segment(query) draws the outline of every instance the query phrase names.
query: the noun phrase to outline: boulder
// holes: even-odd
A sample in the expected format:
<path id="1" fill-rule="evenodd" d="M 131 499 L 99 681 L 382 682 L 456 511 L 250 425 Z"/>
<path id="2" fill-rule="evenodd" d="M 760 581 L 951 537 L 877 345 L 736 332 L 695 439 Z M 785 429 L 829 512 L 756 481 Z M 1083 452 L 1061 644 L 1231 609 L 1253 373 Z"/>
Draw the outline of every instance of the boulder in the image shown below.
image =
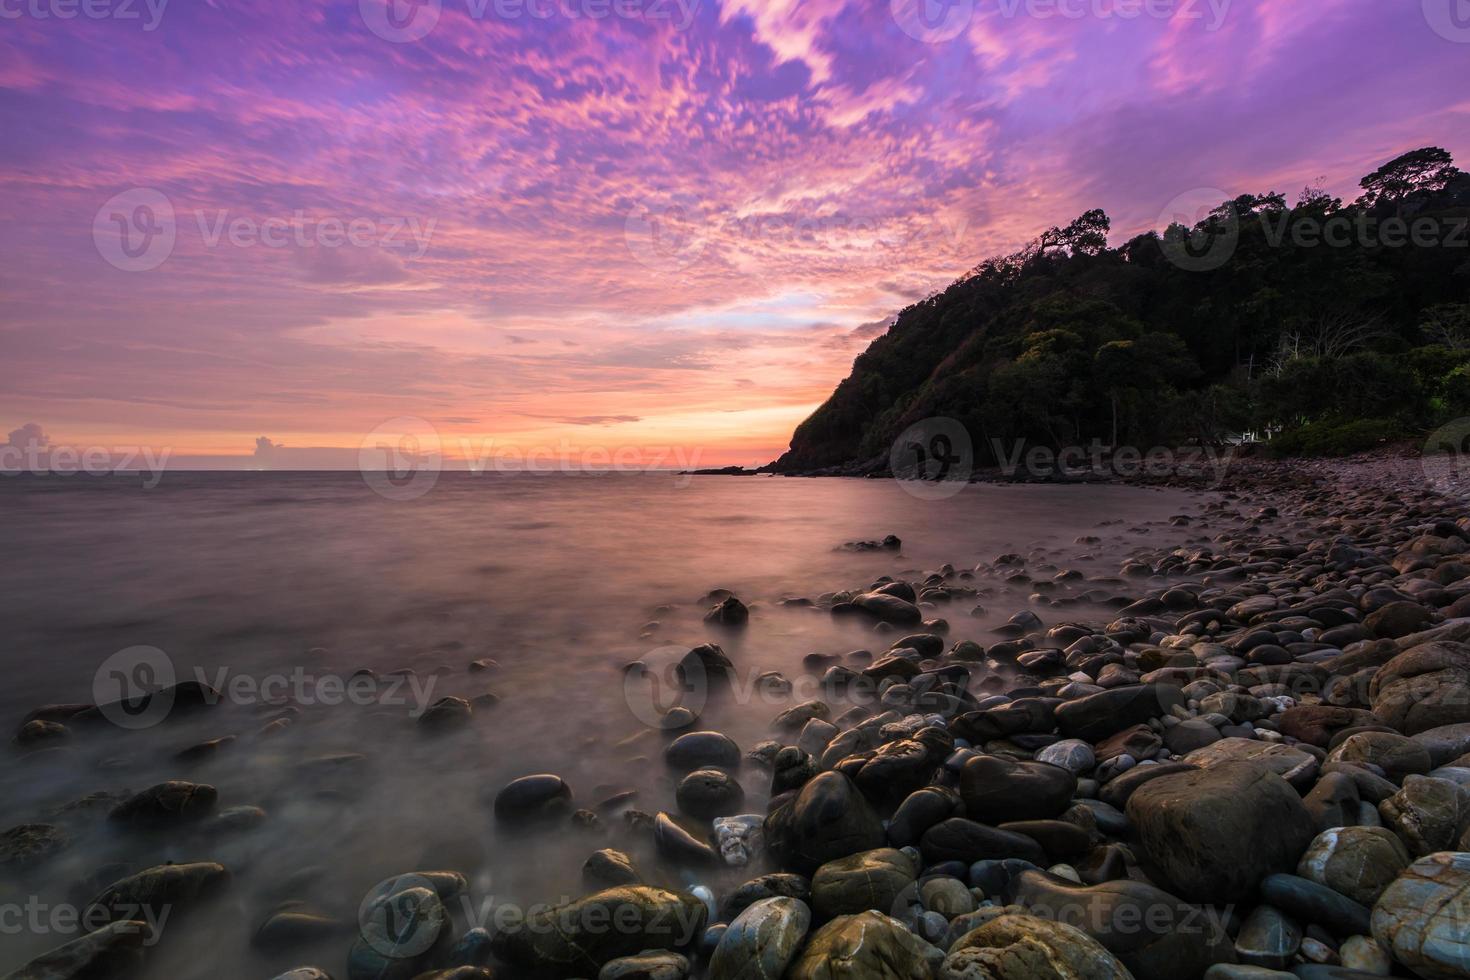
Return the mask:
<path id="1" fill-rule="evenodd" d="M 765 822 L 767 845 L 782 864 L 808 875 L 830 860 L 882 847 L 885 841 L 884 827 L 867 801 L 847 777 L 837 772 L 825 772 L 808 781 L 796 794 L 772 810 Z"/>
<path id="2" fill-rule="evenodd" d="M 1064 736 L 1094 743 L 1115 733 L 1163 714 L 1173 705 L 1184 703 L 1178 687 L 1170 685 L 1141 685 L 1110 689 L 1059 705 L 1055 710 L 1056 724 Z"/>
<path id="3" fill-rule="evenodd" d="M 530 822 L 543 818 L 553 819 L 563 817 L 573 809 L 573 796 L 571 788 L 561 777 L 551 774 L 537 774 L 518 778 L 505 785 L 497 794 L 494 801 L 494 812 L 497 820 L 512 823 Z"/>
<path id="4" fill-rule="evenodd" d="M 1328 761 L 1371 765 L 1379 767 L 1389 779 L 1397 782 L 1411 774 L 1426 774 L 1432 767 L 1432 761 L 1427 748 L 1407 737 L 1393 732 L 1374 731 L 1351 734 L 1328 753 Z"/>
<path id="5" fill-rule="evenodd" d="M 1402 788 L 1379 804 L 1379 812 L 1384 824 L 1397 834 L 1412 856 L 1421 857 L 1437 851 L 1461 849 L 1461 837 L 1470 825 L 1470 791 L 1451 781 L 1425 776 L 1408 776 Z"/>
<path id="6" fill-rule="evenodd" d="M 871 909 L 888 912 L 895 909 L 901 894 L 914 889 L 918 869 L 906 854 L 891 848 L 880 848 L 831 861 L 821 866 L 812 878 L 811 887 L 812 908 L 820 921 Z"/>
<path id="7" fill-rule="evenodd" d="M 1213 903 L 1239 901 L 1251 896 L 1259 880 L 1274 872 L 1292 870 L 1316 834 L 1314 823 L 1295 790 L 1282 778 L 1256 762 L 1226 761 L 1207 768 L 1164 776 L 1142 785 L 1129 799 L 1126 812 L 1140 839 L 1145 864 L 1153 877 L 1186 900 Z"/>
<path id="8" fill-rule="evenodd" d="M 112 923 L 43 954 L 6 976 L 4 980 L 82 980 L 86 978 L 108 978 L 134 974 L 141 965 L 147 949 L 155 940 L 151 927 L 141 920 L 125 920 Z"/>
<path id="9" fill-rule="evenodd" d="M 1316 757 L 1302 750 L 1283 744 L 1230 736 L 1191 753 L 1183 759 L 1186 763 L 1206 768 L 1229 762 L 1249 761 L 1268 769 L 1285 779 L 1294 786 L 1305 788 L 1312 785 L 1320 767 Z"/>
<path id="10" fill-rule="evenodd" d="M 936 825 L 926 832 L 921 840 L 920 849 L 925 861 L 932 865 L 952 861 L 968 864 L 983 860 L 1017 858 L 1039 865 L 1047 862 L 1044 850 L 1034 839 L 1023 834 L 1010 832 L 962 818 L 951 818 Z"/>
<path id="11" fill-rule="evenodd" d="M 814 932 L 802 953 L 786 974 L 786 980 L 932 980 L 936 968 L 943 959 L 943 952 L 919 938 L 893 919 L 874 910 L 855 915 L 838 917 Z"/>
<path id="12" fill-rule="evenodd" d="M 1401 963 L 1428 980 L 1462 980 L 1470 975 L 1470 944 L 1466 940 L 1466 924 L 1470 919 L 1470 852 L 1440 852 L 1416 860 L 1382 895 L 1372 910 L 1372 936 Z"/>
<path id="13" fill-rule="evenodd" d="M 1232 961 L 1231 940 L 1222 921 L 1212 911 L 1187 903 L 1145 882 L 1123 879 L 1090 886 L 1081 886 L 1038 871 L 1023 871 L 1013 876 L 1004 897 L 1007 902 L 1024 906 L 1042 918 L 1067 923 L 1088 934 L 1122 962 L 1138 980 L 1196 980 L 1212 963 Z"/>
<path id="14" fill-rule="evenodd" d="M 1383 891 L 1410 863 L 1410 854 L 1393 832 L 1381 827 L 1340 827 L 1318 834 L 1298 864 L 1297 875 L 1329 888 L 1365 906 L 1372 906 Z"/>
<path id="15" fill-rule="evenodd" d="M 695 896 L 644 886 L 622 886 L 602 891 L 553 908 L 537 907 L 517 921 L 506 922 L 495 934 L 491 944 L 496 956 L 515 967 L 564 977 L 595 976 L 605 963 L 649 951 L 686 951 L 697 943 L 705 927 L 709 909 Z"/>
<path id="16" fill-rule="evenodd" d="M 1409 736 L 1438 727 L 1470 721 L 1470 645 L 1454 642 L 1430 642 L 1409 649 L 1395 657 L 1377 671 L 1369 689 L 1373 713 L 1385 724 Z"/>
<path id="17" fill-rule="evenodd" d="M 112 884 L 89 904 L 88 915 L 105 915 L 105 919 L 88 920 L 106 922 L 143 918 L 158 922 L 160 914 L 171 915 L 186 912 L 191 906 L 220 892 L 230 881 L 229 872 L 220 864 L 208 862 L 156 866 L 126 877 Z M 145 908 L 154 914 L 145 916 Z"/>
<path id="18" fill-rule="evenodd" d="M 1063 813 L 1070 804 L 1076 788 L 1076 777 L 1066 769 L 1040 762 L 1012 759 L 1001 756 L 977 756 L 967 761 L 960 775 L 960 792 L 968 815 L 975 820 L 988 823 L 1051 818 Z"/>
<path id="19" fill-rule="evenodd" d="M 1002 914 L 961 937 L 951 946 L 939 975 L 946 980 L 1132 980 L 1132 975 L 1124 965 L 1095 940 L 1070 925 L 1024 914 Z"/>
<path id="20" fill-rule="evenodd" d="M 709 980 L 781 980 L 810 928 L 812 916 L 809 907 L 797 898 L 771 897 L 752 903 L 730 923 L 711 956 L 708 972 Z"/>
<path id="21" fill-rule="evenodd" d="M 173 780 L 155 785 L 119 803 L 109 814 L 109 819 L 114 823 L 132 828 L 151 830 L 167 829 L 189 824 L 208 816 L 216 806 L 218 794 L 214 786 L 178 780 Z"/>

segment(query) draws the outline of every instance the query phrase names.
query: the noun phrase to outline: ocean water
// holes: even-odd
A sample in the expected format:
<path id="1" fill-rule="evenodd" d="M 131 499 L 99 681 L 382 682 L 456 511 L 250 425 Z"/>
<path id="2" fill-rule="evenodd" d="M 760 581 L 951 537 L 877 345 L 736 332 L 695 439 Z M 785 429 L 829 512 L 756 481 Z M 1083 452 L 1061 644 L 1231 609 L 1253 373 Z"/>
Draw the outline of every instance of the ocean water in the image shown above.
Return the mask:
<path id="1" fill-rule="evenodd" d="M 452 906 L 462 929 L 494 910 L 583 894 L 580 865 L 598 847 L 627 849 L 651 880 L 725 888 L 763 869 L 691 874 L 665 867 L 613 807 L 591 829 L 566 824 L 511 833 L 495 824 L 488 801 L 509 778 L 547 770 L 564 776 L 586 808 L 623 789 L 637 792 L 625 806 L 674 812 L 674 780 L 660 758 L 670 736 L 646 725 L 650 701 L 624 682 L 629 661 L 659 664 L 701 642 L 719 642 L 742 675 L 734 695 L 700 704 L 702 723 L 751 748 L 792 700 L 752 691 L 754 677 L 772 669 L 797 682 L 795 699 L 820 693 L 801 661 L 808 653 L 882 652 L 900 635 L 780 600 L 864 587 L 883 574 L 917 581 L 949 562 L 962 573 L 1007 552 L 1021 553 L 1038 582 L 1074 568 L 1084 577 L 1052 586 L 1049 597 L 1129 595 L 1118 564 L 1133 551 L 1175 548 L 1199 535 L 1167 519 L 1198 510 L 1200 499 L 1178 492 L 1114 486 L 967 486 L 949 499 L 921 499 L 892 481 L 614 475 L 442 474 L 431 492 L 412 500 L 388 499 L 354 473 L 169 474 L 152 490 L 123 478 L 21 476 L 0 479 L 8 546 L 0 583 L 6 602 L 0 713 L 13 728 L 40 704 L 91 701 L 132 682 L 202 679 L 225 694 L 212 708 L 119 724 L 77 725 L 59 747 L 34 752 L 8 746 L 0 776 L 5 824 L 60 822 L 73 843 L 41 867 L 0 884 L 0 908 L 26 907 L 25 927 L 0 934 L 0 974 L 72 938 L 51 913 L 85 902 L 121 874 L 169 861 L 220 861 L 233 875 L 220 896 L 165 920 L 145 976 L 260 979 L 310 963 L 341 977 L 363 895 L 385 876 L 416 870 L 457 869 L 470 879 L 468 902 Z M 268 814 L 260 826 L 230 834 L 198 828 L 144 837 L 110 828 L 101 809 L 54 812 L 91 793 L 136 791 L 171 777 L 217 786 L 220 808 L 256 804 Z M 991 629 L 1029 607 L 1048 623 L 1109 618 L 1110 607 L 1083 600 L 1057 609 L 1030 601 L 1036 587 L 983 569 L 965 583 L 989 594 L 924 610 L 950 623 L 949 640 L 996 641 Z M 283 900 L 343 919 L 343 932 L 287 950 L 252 948 L 251 935 Z M 439 697 L 489 694 L 467 726 L 434 736 L 415 719 Z M 707 593 L 723 587 L 751 605 L 749 627 L 733 634 L 703 624 Z M 739 772 L 749 812 L 764 812 L 768 777 L 748 763 Z M 844 541 L 901 536 L 901 553 L 840 551 Z M 209 759 L 184 763 L 175 754 L 203 740 L 237 736 Z M 285 710 L 292 720 L 277 732 L 260 731 Z M 484 657 L 498 666 L 473 673 L 467 665 Z"/>

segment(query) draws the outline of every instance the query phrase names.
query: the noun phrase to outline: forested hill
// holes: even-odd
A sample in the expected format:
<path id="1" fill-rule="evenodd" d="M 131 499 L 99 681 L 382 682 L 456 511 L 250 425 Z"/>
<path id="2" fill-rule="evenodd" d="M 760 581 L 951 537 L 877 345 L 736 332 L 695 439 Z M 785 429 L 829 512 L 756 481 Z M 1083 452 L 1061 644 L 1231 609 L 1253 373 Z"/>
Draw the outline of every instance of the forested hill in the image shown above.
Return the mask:
<path id="1" fill-rule="evenodd" d="M 990 259 L 940 293 L 902 311 L 893 326 L 856 359 L 851 374 L 794 434 L 790 449 L 770 468 L 782 473 L 881 466 L 895 437 L 915 421 L 935 417 L 955 418 L 969 429 L 981 465 L 991 465 L 991 439 L 1061 446 L 1090 443 L 1139 446 L 1212 443 L 1245 431 L 1270 433 L 1285 451 L 1349 451 L 1359 443 L 1415 434 L 1470 411 L 1470 181 L 1444 150 L 1428 148 L 1403 155 L 1362 180 L 1363 195 L 1350 204 L 1308 188 L 1293 206 L 1279 192 L 1225 201 L 1193 229 L 1175 225 L 1108 248 L 1109 218 L 1093 210 L 1065 227 L 1052 228 L 1016 254 Z"/>

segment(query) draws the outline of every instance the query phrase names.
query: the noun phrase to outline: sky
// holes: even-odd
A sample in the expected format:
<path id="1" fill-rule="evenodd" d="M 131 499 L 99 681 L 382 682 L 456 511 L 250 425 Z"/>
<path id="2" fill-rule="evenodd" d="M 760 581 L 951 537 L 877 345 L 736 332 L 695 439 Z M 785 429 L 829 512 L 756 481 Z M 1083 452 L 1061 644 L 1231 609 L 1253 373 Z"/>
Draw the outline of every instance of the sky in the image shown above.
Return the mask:
<path id="1" fill-rule="evenodd" d="M 291 469 L 350 465 L 366 447 L 411 440 L 452 460 L 614 457 L 707 466 L 769 462 L 897 312 L 980 263 L 1096 206 L 1112 216 L 1114 243 L 1236 194 L 1319 186 L 1351 200 L 1360 177 L 1405 150 L 1435 144 L 1470 159 L 1470 25 L 1460 0 L 347 0 L 0 0 L 0 433 L 14 445 L 168 453 L 177 465 Z"/>

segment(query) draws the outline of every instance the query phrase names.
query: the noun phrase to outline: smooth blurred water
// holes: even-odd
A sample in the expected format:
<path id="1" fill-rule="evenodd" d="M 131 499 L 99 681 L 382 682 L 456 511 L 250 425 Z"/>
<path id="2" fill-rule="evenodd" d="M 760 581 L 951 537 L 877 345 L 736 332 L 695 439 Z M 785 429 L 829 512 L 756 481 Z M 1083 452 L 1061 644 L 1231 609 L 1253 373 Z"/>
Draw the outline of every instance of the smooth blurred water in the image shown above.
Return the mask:
<path id="1" fill-rule="evenodd" d="M 75 846 L 0 894 L 0 901 L 86 901 L 84 880 L 109 860 L 140 869 L 167 860 L 220 860 L 236 875 L 228 892 L 193 915 L 168 923 L 148 973 L 159 977 L 264 977 L 311 962 L 341 976 L 350 934 L 284 954 L 252 951 L 247 940 L 277 901 L 296 898 L 353 922 L 364 891 L 387 874 L 449 867 L 470 876 L 475 904 L 547 900 L 581 893 L 580 864 L 597 847 L 631 849 L 652 878 L 680 880 L 631 837 L 617 813 L 603 814 L 603 828 L 510 836 L 496 828 L 486 802 L 508 778 L 544 770 L 564 775 L 586 807 L 618 788 L 637 789 L 632 807 L 673 811 L 673 780 L 660 759 L 667 736 L 644 727 L 623 696 L 622 665 L 665 649 L 718 641 L 745 675 L 773 669 L 797 678 L 804 654 L 886 649 L 894 637 L 816 610 L 779 607 L 781 598 L 868 586 L 880 574 L 917 579 L 948 561 L 963 570 L 1011 551 L 1088 575 L 1071 588 L 1124 592 L 1118 561 L 1134 549 L 1177 546 L 1191 535 L 1166 519 L 1196 506 L 1184 493 L 1109 486 L 968 486 L 948 500 L 919 500 L 891 481 L 708 477 L 442 474 L 431 492 L 411 502 L 381 498 L 355 473 L 168 474 L 153 490 L 122 478 L 20 476 L 0 479 L 9 550 L 0 577 L 6 602 L 0 713 L 13 726 L 41 703 L 92 701 L 94 674 L 110 655 L 139 644 L 164 650 L 179 678 L 226 679 L 237 692 L 216 707 L 135 732 L 108 726 L 76 730 L 65 748 L 32 755 L 9 749 L 0 777 L 5 826 L 41 820 L 54 808 L 91 792 L 137 790 L 171 777 L 217 785 L 221 807 L 256 803 L 270 814 L 261 828 L 224 838 L 192 832 L 145 840 L 108 831 L 99 815 L 77 825 Z M 388 704 L 326 704 L 311 685 L 294 724 L 270 739 L 255 734 L 280 706 L 252 700 L 253 686 L 275 676 L 292 696 L 298 680 L 347 679 L 359 668 L 415 670 L 418 689 L 403 683 Z M 994 589 L 977 618 L 967 601 L 925 611 L 950 621 L 950 638 L 994 642 L 989 630 L 1026 605 L 1029 588 L 988 578 L 971 584 Z M 711 702 L 700 727 L 722 729 L 748 750 L 787 702 Z M 414 721 L 425 698 L 499 695 L 462 730 L 434 738 Z M 702 623 L 706 592 L 730 588 L 753 608 L 748 630 L 718 634 Z M 25 932 L 0 939 L 0 973 L 72 937 Z M 197 741 L 230 734 L 240 738 L 210 761 L 184 766 L 171 756 Z M 903 552 L 843 553 L 843 541 L 901 536 Z M 766 778 L 747 765 L 741 773 L 750 812 L 765 810 Z M 1047 623 L 1108 615 L 1086 605 L 1040 612 Z M 308 760 L 335 753 L 361 753 L 363 761 L 325 768 Z M 499 668 L 471 674 L 468 663 L 489 656 Z"/>

